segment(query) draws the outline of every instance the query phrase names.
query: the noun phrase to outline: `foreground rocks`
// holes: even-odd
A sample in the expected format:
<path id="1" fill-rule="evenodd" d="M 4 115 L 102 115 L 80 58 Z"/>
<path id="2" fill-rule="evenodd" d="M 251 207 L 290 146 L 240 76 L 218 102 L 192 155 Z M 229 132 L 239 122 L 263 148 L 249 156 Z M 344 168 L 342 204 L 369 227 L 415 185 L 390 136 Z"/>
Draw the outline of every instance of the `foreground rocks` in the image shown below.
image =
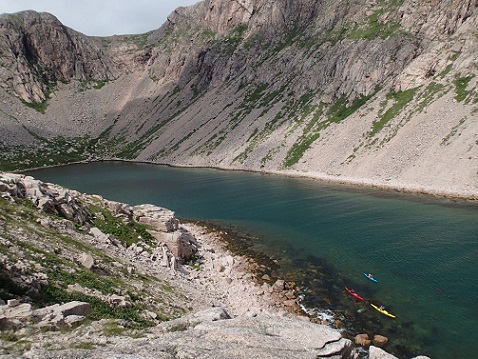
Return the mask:
<path id="1" fill-rule="evenodd" d="M 14 292 L 2 291 L 8 301 L 0 303 L 0 356 L 4 358 L 108 358 L 112 357 L 161 358 L 358 358 L 358 348 L 339 331 L 328 326 L 311 323 L 307 317 L 297 314 L 297 304 L 292 284 L 280 279 L 272 283 L 257 284 L 251 272 L 252 260 L 230 253 L 216 235 L 194 224 L 181 225 L 172 211 L 148 205 L 132 207 L 95 196 L 89 196 L 48 184 L 18 174 L 0 173 L 1 205 L 9 204 L 9 213 L 0 213 L 0 243 L 6 250 L 0 257 L 0 274 L 26 293 L 15 297 Z M 136 238 L 133 244 L 127 245 L 110 233 L 106 233 L 94 226 L 92 219 L 112 214 L 116 222 L 131 226 L 137 223 L 147 224 L 154 240 Z M 87 301 L 59 302 L 44 306 L 38 305 L 33 299 L 50 285 L 64 291 L 64 296 L 80 296 Z M 128 313 L 139 318 L 135 323 L 127 318 L 92 319 L 99 302 L 106 304 L 109 312 Z M 14 203 L 20 199 L 31 201 L 31 207 L 21 207 L 16 215 Z M 142 319 L 150 323 L 148 327 L 136 328 Z M 107 287 L 101 285 L 104 278 L 112 278 Z M 75 279 L 66 282 L 58 282 L 62 277 Z M 384 339 L 375 337 L 374 346 Z M 371 345 L 370 358 L 376 350 Z M 16 216 L 22 219 L 21 224 L 15 221 Z M 161 241 L 162 236 L 174 239 Z M 110 211 L 98 212 L 99 207 Z M 96 207 L 87 207 L 90 202 Z"/>
<path id="2" fill-rule="evenodd" d="M 77 326 L 86 319 L 86 315 L 90 309 L 90 304 L 78 301 L 66 303 L 61 305 L 57 304 L 51 306 L 33 310 L 31 304 L 27 303 L 21 303 L 17 300 L 9 300 L 6 305 L 0 307 L 0 330 L 17 329 L 24 327 L 31 324 L 43 330 L 54 330 L 69 327 Z"/>

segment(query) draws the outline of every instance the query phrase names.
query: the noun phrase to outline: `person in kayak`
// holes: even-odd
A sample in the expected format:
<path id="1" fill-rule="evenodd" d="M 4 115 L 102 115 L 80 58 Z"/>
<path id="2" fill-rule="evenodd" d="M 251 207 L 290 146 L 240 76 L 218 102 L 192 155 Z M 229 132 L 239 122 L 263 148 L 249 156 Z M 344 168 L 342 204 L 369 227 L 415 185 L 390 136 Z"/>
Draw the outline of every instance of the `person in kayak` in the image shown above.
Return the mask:
<path id="1" fill-rule="evenodd" d="M 369 273 L 367 276 L 369 277 L 367 278 L 373 278 L 373 275 Z"/>

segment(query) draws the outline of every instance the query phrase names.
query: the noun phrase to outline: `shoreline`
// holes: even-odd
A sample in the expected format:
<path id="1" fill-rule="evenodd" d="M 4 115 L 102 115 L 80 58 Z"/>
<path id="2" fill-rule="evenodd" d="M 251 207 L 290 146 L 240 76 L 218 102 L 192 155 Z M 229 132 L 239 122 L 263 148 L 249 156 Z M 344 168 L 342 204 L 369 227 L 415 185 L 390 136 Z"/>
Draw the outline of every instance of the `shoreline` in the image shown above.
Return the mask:
<path id="1" fill-rule="evenodd" d="M 297 302 L 298 298 L 291 296 L 291 292 L 296 289 L 288 285 L 295 285 L 282 278 L 271 279 L 260 275 L 259 268 L 265 265 L 252 253 L 233 245 L 234 241 L 242 241 L 242 245 L 247 244 L 247 239 L 242 239 L 243 235 L 231 231 L 227 228 L 210 223 L 199 221 L 191 221 L 186 219 L 180 220 L 181 226 L 193 234 L 201 245 L 199 252 L 202 269 L 192 275 L 197 284 L 201 282 L 200 277 L 204 276 L 215 284 L 213 294 L 218 302 L 213 305 L 223 306 L 233 317 L 242 315 L 255 316 L 259 314 L 271 314 L 285 316 L 300 317 L 304 320 L 310 320 L 310 316 L 302 310 Z"/>
<path id="2" fill-rule="evenodd" d="M 291 273 L 283 271 L 279 263 L 272 271 L 276 274 L 266 278 L 261 270 L 266 266 L 262 255 L 259 259 L 254 254 L 263 255 L 273 263 L 277 263 L 274 257 L 265 252 L 231 249 L 229 245 L 230 241 L 223 236 L 223 232 L 227 231 L 226 235 L 247 242 L 247 235 L 213 223 L 184 220 L 180 219 L 181 225 L 193 234 L 198 240 L 213 248 L 216 259 L 206 258 L 204 263 L 209 263 L 203 276 L 215 284 L 213 292 L 207 294 L 217 301 L 212 307 L 218 306 L 223 308 L 233 317 L 244 317 L 279 316 L 326 326 L 340 333 L 342 337 L 350 340 L 359 358 L 369 358 L 369 347 L 360 345 L 356 338 L 367 334 L 372 339 L 376 334 L 391 342 L 380 346 L 383 351 L 395 358 L 429 358 L 413 351 L 414 347 L 399 346 L 400 342 L 409 343 L 405 338 L 398 335 L 394 337 L 385 333 L 379 321 L 374 329 L 361 327 L 360 321 L 369 318 L 377 318 L 373 312 L 363 313 L 370 302 L 367 298 L 362 304 L 350 299 L 348 294 L 343 294 L 347 304 L 341 303 L 338 307 L 332 308 L 325 306 L 318 308 L 310 308 L 303 301 L 303 287 L 300 278 Z M 221 271 L 211 270 L 211 264 L 215 263 L 217 258 L 224 258 L 232 255 L 234 259 L 233 271 L 227 275 Z M 326 294 L 328 290 L 325 282 L 322 295 L 326 298 L 331 298 Z M 318 277 L 322 281 L 330 276 L 323 276 L 325 272 L 321 272 Z M 212 289 L 211 287 L 203 287 L 202 291 Z M 202 283 L 197 289 L 201 290 Z M 294 296 L 289 296 L 292 291 Z M 307 272 L 301 271 L 302 275 Z"/>
<path id="3" fill-rule="evenodd" d="M 273 315 L 298 319 L 328 326 L 337 329 L 352 340 L 352 333 L 345 328 L 336 320 L 329 322 L 324 319 L 317 320 L 317 316 L 308 312 L 300 301 L 300 284 L 295 283 L 295 277 L 283 271 L 274 271 L 276 262 L 273 254 L 257 250 L 247 251 L 252 243 L 247 234 L 239 232 L 232 228 L 205 221 L 198 221 L 183 219 L 181 225 L 195 237 L 200 245 L 199 257 L 201 261 L 185 264 L 183 270 L 173 271 L 155 266 L 155 272 L 168 279 L 171 286 L 185 292 L 191 310 L 195 311 L 212 307 L 222 307 L 233 317 L 241 316 L 252 317 L 263 315 Z M 146 258 L 136 261 L 136 265 L 147 273 L 152 262 Z M 242 246 L 246 251 L 237 250 L 230 246 L 231 242 L 226 239 L 227 235 Z M 271 275 L 266 277 L 268 269 Z M 270 262 L 261 261 L 265 258 Z M 341 327 L 335 326 L 338 322 Z M 195 266 L 199 265 L 200 271 Z M 335 315 L 336 311 L 331 309 Z"/>
<path id="4" fill-rule="evenodd" d="M 108 159 L 87 160 L 49 166 L 29 168 L 10 172 L 15 173 L 19 173 L 44 169 L 73 165 L 103 162 L 119 162 L 165 166 L 174 168 L 207 169 L 222 171 L 245 172 L 294 178 L 308 179 L 324 183 L 330 185 L 342 186 L 357 190 L 376 190 L 383 191 L 387 193 L 402 194 L 421 196 L 438 199 L 444 199 L 476 203 L 478 203 L 478 188 L 475 194 L 473 191 L 467 192 L 454 191 L 444 188 L 429 187 L 422 185 L 415 185 L 400 183 L 395 181 L 388 181 L 386 183 L 365 178 L 361 178 L 334 176 L 319 172 L 311 172 L 292 170 L 261 170 L 234 168 L 211 166 L 199 166 L 163 163 L 140 160 L 132 160 L 117 158 Z"/>

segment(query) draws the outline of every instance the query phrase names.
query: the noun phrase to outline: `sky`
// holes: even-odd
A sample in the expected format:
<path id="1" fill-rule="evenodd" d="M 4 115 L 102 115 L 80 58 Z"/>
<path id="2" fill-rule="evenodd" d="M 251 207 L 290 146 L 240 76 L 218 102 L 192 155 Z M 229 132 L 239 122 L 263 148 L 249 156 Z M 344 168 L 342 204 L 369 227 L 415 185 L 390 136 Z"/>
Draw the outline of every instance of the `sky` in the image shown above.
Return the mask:
<path id="1" fill-rule="evenodd" d="M 56 16 L 62 24 L 86 35 L 93 36 L 104 36 L 134 34 L 139 34 L 160 28 L 166 20 L 168 15 L 178 7 L 191 5 L 200 2 L 200 0 L 0 0 L 0 13 L 13 13 L 25 10 L 34 10 L 40 12 L 48 12 Z"/>

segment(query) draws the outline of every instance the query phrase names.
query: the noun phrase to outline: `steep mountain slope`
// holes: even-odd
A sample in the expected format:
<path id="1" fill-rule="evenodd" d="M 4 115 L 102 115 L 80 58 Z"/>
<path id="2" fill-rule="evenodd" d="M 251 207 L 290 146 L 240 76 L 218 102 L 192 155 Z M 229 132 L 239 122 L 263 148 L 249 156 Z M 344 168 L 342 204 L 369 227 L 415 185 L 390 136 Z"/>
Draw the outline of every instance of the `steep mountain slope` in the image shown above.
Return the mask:
<path id="1" fill-rule="evenodd" d="M 2 166 L 7 169 L 91 158 L 122 158 L 183 165 L 277 171 L 351 182 L 471 197 L 476 195 L 478 188 L 478 134 L 476 81 L 478 4 L 476 0 L 431 1 L 333 1 L 207 0 L 190 7 L 176 9 L 160 29 L 140 36 L 117 36 L 109 38 L 89 38 L 63 27 L 53 18 L 45 14 L 22 13 L 2 16 L 0 51 L 16 60 L 2 63 L 2 77 L 7 80 L 23 73 L 21 81 L 4 81 L 1 138 L 3 146 Z M 55 35 L 49 48 L 37 40 L 44 35 L 41 31 Z M 29 46 L 15 47 L 10 38 L 23 38 Z M 23 105 L 17 98 L 39 105 L 36 111 Z M 42 68 L 46 76 L 37 76 Z M 35 91 L 28 91 L 34 82 Z"/>

